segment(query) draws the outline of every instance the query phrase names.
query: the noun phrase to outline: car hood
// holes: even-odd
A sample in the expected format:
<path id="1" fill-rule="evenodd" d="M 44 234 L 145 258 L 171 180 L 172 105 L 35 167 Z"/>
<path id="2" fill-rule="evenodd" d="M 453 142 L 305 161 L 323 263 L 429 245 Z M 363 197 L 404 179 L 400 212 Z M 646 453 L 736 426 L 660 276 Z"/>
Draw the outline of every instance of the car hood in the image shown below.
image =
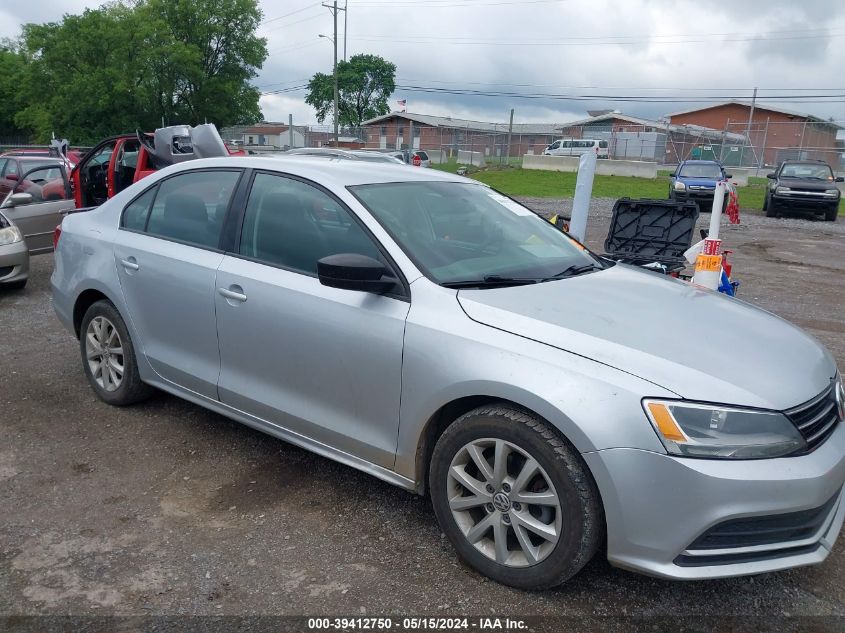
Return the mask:
<path id="1" fill-rule="evenodd" d="M 620 264 L 601 271 L 551 282 L 504 288 L 460 290 L 457 299 L 467 315 L 474 321 L 577 354 L 648 380 L 687 399 L 781 410 L 800 404 L 822 391 L 835 373 L 835 364 L 829 353 L 815 338 L 776 316 L 741 301 L 651 272 Z"/>
<path id="2" fill-rule="evenodd" d="M 781 178 L 778 182 L 779 186 L 794 188 L 798 188 L 806 190 L 812 190 L 824 191 L 824 190 L 836 188 L 836 183 L 832 181 L 821 181 L 805 179 L 791 178 Z"/>

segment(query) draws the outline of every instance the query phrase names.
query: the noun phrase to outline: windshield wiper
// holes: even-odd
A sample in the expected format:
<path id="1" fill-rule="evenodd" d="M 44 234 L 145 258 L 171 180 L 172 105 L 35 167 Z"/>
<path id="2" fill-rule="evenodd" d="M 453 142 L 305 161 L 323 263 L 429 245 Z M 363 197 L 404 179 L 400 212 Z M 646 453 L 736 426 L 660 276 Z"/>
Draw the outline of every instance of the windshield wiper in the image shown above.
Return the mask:
<path id="1" fill-rule="evenodd" d="M 571 265 L 559 273 L 541 280 L 539 281 L 550 281 L 578 275 L 595 270 L 601 269 L 602 267 L 594 263 L 589 263 L 580 265 L 578 264 Z"/>
<path id="2" fill-rule="evenodd" d="M 450 281 L 441 283 L 442 286 L 449 288 L 475 288 L 488 287 L 511 286 L 525 285 L 537 283 L 543 280 L 536 278 L 524 278 L 510 277 L 498 275 L 485 275 L 482 279 Z"/>

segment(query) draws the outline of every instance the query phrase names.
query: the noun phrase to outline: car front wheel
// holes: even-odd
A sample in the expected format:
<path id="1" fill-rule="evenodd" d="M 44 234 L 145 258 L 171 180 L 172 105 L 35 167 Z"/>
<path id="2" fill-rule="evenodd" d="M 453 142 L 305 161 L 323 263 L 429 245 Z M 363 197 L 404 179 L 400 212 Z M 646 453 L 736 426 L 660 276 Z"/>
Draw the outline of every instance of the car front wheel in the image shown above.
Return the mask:
<path id="1" fill-rule="evenodd" d="M 447 428 L 436 444 L 432 458 L 429 479 L 432 502 L 440 525 L 462 559 L 483 574 L 504 584 L 524 589 L 539 589 L 558 585 L 576 574 L 595 554 L 604 532 L 603 516 L 598 492 L 586 465 L 573 447 L 544 421 L 527 412 L 503 403 L 478 408 L 464 415 Z"/>
<path id="2" fill-rule="evenodd" d="M 96 302 L 89 307 L 82 320 L 80 332 L 80 347 L 84 370 L 90 384 L 99 398 L 109 404 L 117 406 L 125 406 L 145 399 L 151 395 L 154 390 L 140 380 L 134 347 L 123 319 L 112 303 L 106 300 Z"/>
<path id="3" fill-rule="evenodd" d="M 764 205 L 763 207 L 766 217 L 776 217 L 777 213 L 773 201 L 768 194 L 764 200 Z"/>
<path id="4" fill-rule="evenodd" d="M 826 211 L 825 216 L 826 221 L 834 222 L 837 220 L 839 211 L 839 205 L 838 203 L 832 206 Z"/>

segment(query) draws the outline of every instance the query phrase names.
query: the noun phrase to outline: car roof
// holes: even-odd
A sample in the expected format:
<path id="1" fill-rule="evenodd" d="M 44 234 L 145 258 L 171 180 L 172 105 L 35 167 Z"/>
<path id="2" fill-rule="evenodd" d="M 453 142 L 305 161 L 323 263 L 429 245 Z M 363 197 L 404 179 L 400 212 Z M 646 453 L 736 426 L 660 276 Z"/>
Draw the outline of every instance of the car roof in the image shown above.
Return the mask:
<path id="1" fill-rule="evenodd" d="M 284 173 L 339 187 L 367 184 L 402 182 L 457 182 L 468 183 L 484 186 L 477 181 L 449 173 L 431 169 L 421 170 L 409 170 L 406 165 L 331 158 L 320 160 L 298 155 L 279 155 L 275 156 L 234 156 L 191 160 L 176 164 L 163 169 L 158 173 L 173 173 L 194 169 L 218 167 L 223 168 L 228 167 L 247 168 Z"/>
<path id="2" fill-rule="evenodd" d="M 682 161 L 682 163 L 687 164 L 715 164 L 721 167 L 721 163 L 715 160 L 696 159 L 686 160 Z"/>

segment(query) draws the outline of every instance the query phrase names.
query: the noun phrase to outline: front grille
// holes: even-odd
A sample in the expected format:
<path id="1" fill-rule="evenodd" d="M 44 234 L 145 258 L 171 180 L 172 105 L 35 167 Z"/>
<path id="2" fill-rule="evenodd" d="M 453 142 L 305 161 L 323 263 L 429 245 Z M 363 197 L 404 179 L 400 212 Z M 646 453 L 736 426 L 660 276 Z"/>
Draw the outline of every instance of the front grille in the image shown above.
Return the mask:
<path id="1" fill-rule="evenodd" d="M 0 267 L 0 278 L 4 277 L 8 275 L 13 271 L 14 267 L 10 266 L 6 266 L 4 267 Z"/>
<path id="2" fill-rule="evenodd" d="M 822 546 L 818 543 L 791 548 L 758 552 L 729 553 L 709 556 L 692 556 L 683 554 L 678 556 L 673 562 L 680 567 L 696 567 L 718 565 L 737 564 L 772 560 L 786 557 L 812 553 L 816 551 Z"/>
<path id="3" fill-rule="evenodd" d="M 807 444 L 806 452 L 812 451 L 820 445 L 833 433 L 839 420 L 839 415 L 836 398 L 835 381 L 832 381 L 831 385 L 823 392 L 811 400 L 799 406 L 785 412 L 801 433 Z"/>
<path id="4" fill-rule="evenodd" d="M 840 493 L 838 493 L 820 507 L 794 512 L 729 520 L 712 527 L 697 538 L 687 548 L 685 552 L 675 558 L 674 563 L 680 566 L 701 566 L 734 564 L 775 559 L 814 552 L 820 547 L 818 540 L 810 543 L 805 542 L 819 534 L 836 508 Z M 735 548 L 739 551 L 729 551 Z"/>
<path id="5" fill-rule="evenodd" d="M 716 525 L 697 538 L 687 549 L 692 550 L 744 547 L 803 540 L 811 537 L 818 532 L 829 515 L 838 498 L 838 493 L 822 506 L 808 510 L 780 514 L 751 517 L 730 520 Z"/>

